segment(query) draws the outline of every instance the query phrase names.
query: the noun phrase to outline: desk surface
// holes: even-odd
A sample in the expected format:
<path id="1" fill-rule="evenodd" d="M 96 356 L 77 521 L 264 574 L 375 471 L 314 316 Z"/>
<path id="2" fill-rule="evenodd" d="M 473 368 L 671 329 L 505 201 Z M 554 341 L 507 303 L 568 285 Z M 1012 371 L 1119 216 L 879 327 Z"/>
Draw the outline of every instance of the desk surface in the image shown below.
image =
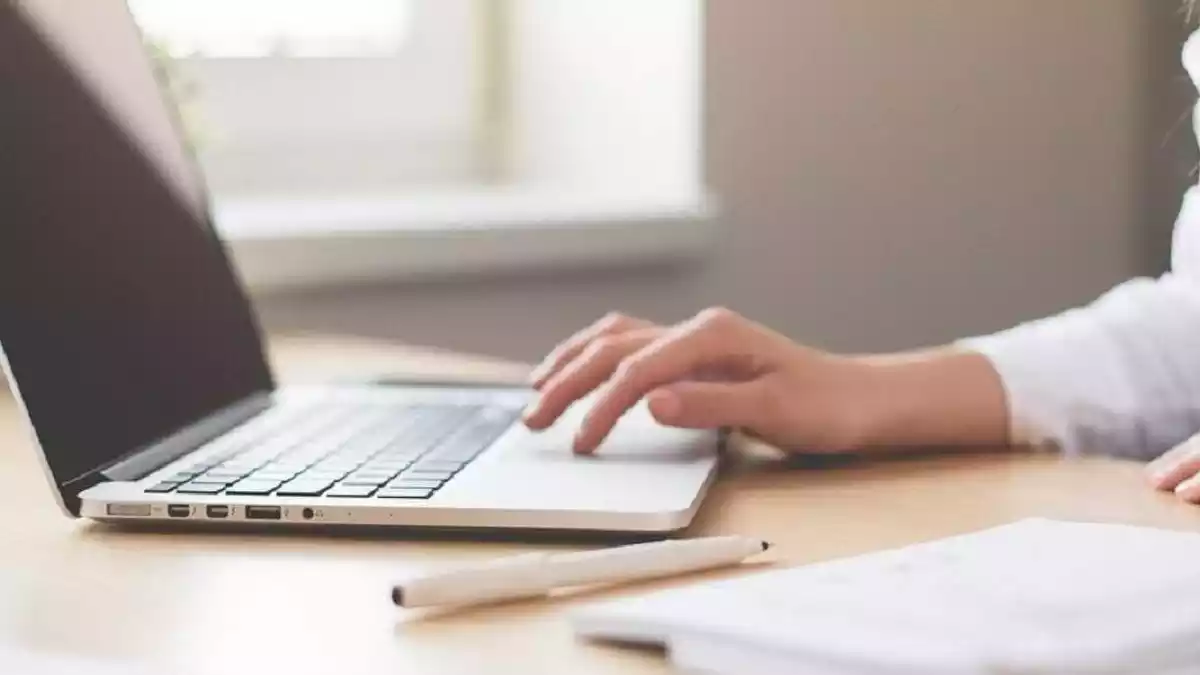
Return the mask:
<path id="1" fill-rule="evenodd" d="M 564 611 L 598 597 L 612 597 L 635 589 L 443 614 L 402 612 L 389 605 L 389 581 L 407 570 L 543 548 L 567 549 L 579 544 L 320 538 L 286 535 L 170 534 L 121 531 L 62 517 L 51 500 L 12 401 L 0 391 L 0 642 L 37 650 L 140 662 L 161 673 L 220 675 L 261 671 L 286 675 L 384 673 L 652 673 L 666 670 L 661 656 L 577 643 L 564 620 Z M 695 534 L 742 533 L 771 539 L 777 564 L 795 564 L 864 552 L 977 529 L 1032 515 L 1149 524 L 1175 528 L 1200 528 L 1200 511 L 1145 488 L 1137 465 L 1105 460 L 1067 461 L 1045 456 L 995 454 L 851 463 L 820 469 L 755 457 L 736 462 L 716 486 L 693 528 Z M 306 380 L 379 371 L 508 379 L 522 375 L 521 367 L 350 341 L 276 340 L 273 357 L 284 380 Z"/>

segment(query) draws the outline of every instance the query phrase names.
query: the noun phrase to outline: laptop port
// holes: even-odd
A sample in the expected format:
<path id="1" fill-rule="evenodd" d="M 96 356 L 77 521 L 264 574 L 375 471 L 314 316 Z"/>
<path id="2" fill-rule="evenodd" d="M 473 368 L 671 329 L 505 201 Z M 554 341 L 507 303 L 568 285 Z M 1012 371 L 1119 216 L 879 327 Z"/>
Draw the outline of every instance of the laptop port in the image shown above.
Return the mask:
<path id="1" fill-rule="evenodd" d="M 187 505 L 172 504 L 167 506 L 168 515 L 173 518 L 186 518 L 190 516 L 191 512 L 191 507 Z"/>
<path id="2" fill-rule="evenodd" d="M 112 503 L 107 505 L 106 510 L 108 516 L 131 517 L 149 517 L 151 514 L 151 505 L 147 504 L 128 504 Z"/>
<path id="3" fill-rule="evenodd" d="M 245 518 L 251 520 L 280 520 L 282 516 L 280 506 L 247 506 L 245 509 Z"/>
<path id="4" fill-rule="evenodd" d="M 230 507 L 226 505 L 208 505 L 206 508 L 206 514 L 208 518 L 222 519 L 228 517 L 230 513 Z"/>

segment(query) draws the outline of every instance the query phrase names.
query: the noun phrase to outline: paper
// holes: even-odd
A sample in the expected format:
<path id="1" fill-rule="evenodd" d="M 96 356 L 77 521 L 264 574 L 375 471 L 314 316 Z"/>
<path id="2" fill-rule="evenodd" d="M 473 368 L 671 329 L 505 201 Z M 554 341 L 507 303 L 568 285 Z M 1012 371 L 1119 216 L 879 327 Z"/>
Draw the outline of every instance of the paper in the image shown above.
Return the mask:
<path id="1" fill-rule="evenodd" d="M 715 651 L 759 654 L 756 672 L 771 672 L 766 663 L 775 659 L 793 673 L 810 666 L 818 673 L 1063 673 L 1094 674 L 1171 672 L 1178 664 L 1200 664 L 1200 660 L 1200 535 L 1131 527 L 1030 520 L 978 533 L 886 552 L 663 593 L 585 610 L 576 625 L 584 635 L 652 639 L 669 642 L 681 660 L 713 661 Z"/>
<path id="2" fill-rule="evenodd" d="M 7 675 L 145 675 L 144 671 L 83 658 L 54 655 L 36 652 L 10 646 L 0 645 L 0 673 Z"/>

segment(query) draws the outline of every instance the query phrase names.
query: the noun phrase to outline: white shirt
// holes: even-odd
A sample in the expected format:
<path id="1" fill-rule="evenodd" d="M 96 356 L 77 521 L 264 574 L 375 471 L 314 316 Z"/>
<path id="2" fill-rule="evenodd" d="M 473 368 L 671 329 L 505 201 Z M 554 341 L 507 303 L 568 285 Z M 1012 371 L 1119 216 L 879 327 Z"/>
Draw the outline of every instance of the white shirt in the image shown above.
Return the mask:
<path id="1" fill-rule="evenodd" d="M 1158 279 L 1135 279 L 1120 285 L 1090 305 L 993 335 L 963 340 L 962 344 L 987 356 L 1000 375 L 1007 393 L 1012 437 L 1016 442 L 1056 446 L 1069 454 L 1090 453 L 1145 459 L 1153 458 L 1200 431 L 1200 185 L 1187 192 L 1174 230 L 1171 271 Z M 1183 62 L 1193 81 L 1200 88 L 1200 36 L 1198 32 L 1189 39 L 1183 50 Z M 1196 132 L 1200 136 L 1200 104 L 1195 117 Z"/>

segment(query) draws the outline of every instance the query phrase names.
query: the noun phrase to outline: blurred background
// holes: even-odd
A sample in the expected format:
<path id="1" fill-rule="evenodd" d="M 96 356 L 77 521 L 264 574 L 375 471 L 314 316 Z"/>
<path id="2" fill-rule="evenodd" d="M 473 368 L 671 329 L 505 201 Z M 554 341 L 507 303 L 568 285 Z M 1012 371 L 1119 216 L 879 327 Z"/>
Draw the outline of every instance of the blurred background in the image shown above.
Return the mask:
<path id="1" fill-rule="evenodd" d="M 1087 301 L 1121 279 L 1166 269 L 1173 216 L 1196 163 L 1189 111 L 1196 97 L 1178 62 L 1187 21 L 1174 0 L 923 0 L 848 2 L 844 0 L 338 0 L 135 0 L 134 7 L 185 110 L 190 135 L 201 155 L 221 227 L 270 331 L 350 333 L 533 360 L 562 337 L 612 308 L 670 322 L 711 304 L 726 305 L 804 341 L 844 350 L 887 350 L 924 345 L 995 329 Z"/>

